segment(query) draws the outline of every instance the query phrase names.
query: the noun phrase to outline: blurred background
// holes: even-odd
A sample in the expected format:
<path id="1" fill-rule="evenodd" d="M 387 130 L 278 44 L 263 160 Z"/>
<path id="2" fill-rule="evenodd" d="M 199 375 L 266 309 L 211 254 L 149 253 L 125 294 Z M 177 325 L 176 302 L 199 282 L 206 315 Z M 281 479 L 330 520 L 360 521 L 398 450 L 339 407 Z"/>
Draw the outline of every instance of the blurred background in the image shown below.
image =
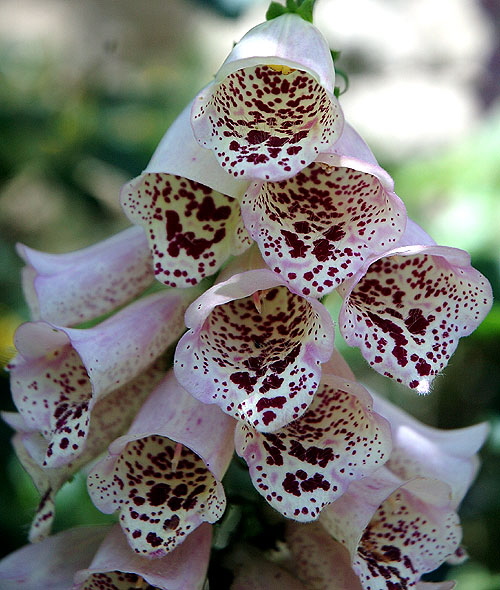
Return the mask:
<path id="1" fill-rule="evenodd" d="M 12 410 L 5 364 L 13 354 L 12 336 L 16 326 L 28 319 L 20 284 L 21 263 L 15 252 L 16 241 L 53 253 L 85 247 L 129 225 L 118 207 L 120 185 L 141 172 L 166 128 L 204 84 L 208 83 L 231 48 L 249 28 L 263 21 L 268 2 L 257 0 L 120 0 L 0 0 L 0 314 L 1 410 Z M 474 265 L 489 278 L 497 295 L 500 290 L 500 0 L 318 0 L 314 20 L 335 50 L 342 51 L 338 66 L 349 75 L 349 91 L 340 98 L 346 117 L 365 138 L 383 166 L 390 172 L 410 214 L 440 243 L 470 250 Z M 482 452 L 482 470 L 461 509 L 465 544 L 471 560 L 440 575 L 457 579 L 461 590 L 500 590 L 500 309 L 497 303 L 487 320 L 473 335 L 462 341 L 444 375 L 438 378 L 431 396 L 421 397 L 372 374 L 354 350 L 342 348 L 360 379 L 430 425 L 453 429 L 488 419 L 492 432 Z M 0 424 L 0 530 L 5 554 L 24 544 L 38 495 L 10 450 L 11 430 Z M 59 493 L 56 530 L 83 522 L 99 522 L 104 518 L 86 500 L 83 479 L 78 476 Z"/>

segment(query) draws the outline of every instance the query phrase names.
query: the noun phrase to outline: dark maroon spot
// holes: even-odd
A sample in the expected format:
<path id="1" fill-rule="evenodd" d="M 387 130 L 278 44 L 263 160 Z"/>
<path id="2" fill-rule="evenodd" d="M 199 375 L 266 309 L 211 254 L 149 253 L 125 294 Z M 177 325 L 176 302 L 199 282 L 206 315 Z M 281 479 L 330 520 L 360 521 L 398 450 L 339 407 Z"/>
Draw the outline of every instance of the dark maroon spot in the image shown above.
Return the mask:
<path id="1" fill-rule="evenodd" d="M 405 325 L 410 333 L 423 335 L 426 329 L 432 321 L 436 318 L 432 315 L 427 318 L 424 317 L 422 310 L 417 308 L 410 310 L 408 316 L 405 321 Z"/>
<path id="2" fill-rule="evenodd" d="M 167 499 L 171 488 L 168 484 L 164 483 L 158 483 L 151 488 L 147 493 L 147 497 L 151 505 L 156 506 L 163 504 Z"/>
<path id="3" fill-rule="evenodd" d="M 156 547 L 162 544 L 163 540 L 159 537 L 153 532 L 149 532 L 146 538 L 147 542 L 153 547 Z"/>

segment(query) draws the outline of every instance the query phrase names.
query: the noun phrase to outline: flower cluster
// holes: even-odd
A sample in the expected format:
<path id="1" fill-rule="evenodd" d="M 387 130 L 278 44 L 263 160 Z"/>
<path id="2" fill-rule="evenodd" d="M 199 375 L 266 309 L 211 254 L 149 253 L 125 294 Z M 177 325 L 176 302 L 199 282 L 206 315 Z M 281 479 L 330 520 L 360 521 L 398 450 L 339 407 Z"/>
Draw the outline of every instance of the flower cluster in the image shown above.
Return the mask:
<path id="1" fill-rule="evenodd" d="M 426 584 L 420 578 L 446 561 L 457 562 L 464 558 L 457 510 L 478 469 L 477 453 L 488 431 L 485 424 L 444 432 L 423 425 L 359 383 L 334 345 L 334 321 L 322 299 L 333 291 L 343 298 L 337 324 L 348 345 L 356 346 L 374 370 L 421 393 L 429 392 L 433 378 L 443 370 L 462 336 L 470 334 L 487 314 L 493 297 L 487 280 L 471 266 L 467 252 L 438 245 L 409 218 L 387 172 L 380 167 L 366 143 L 345 120 L 336 92 L 334 63 L 327 42 L 315 26 L 294 13 L 284 13 L 252 29 L 234 47 L 212 82 L 194 98 L 166 133 L 144 172 L 124 186 L 119 199 L 132 227 L 99 244 L 74 253 L 53 255 L 18 246 L 24 262 L 23 283 L 32 318 L 16 332 L 17 355 L 10 364 L 12 392 L 17 411 L 3 416 L 15 431 L 14 450 L 40 492 L 41 500 L 30 530 L 30 544 L 0 562 L 1 588 L 93 590 L 143 588 L 196 590 L 204 587 L 210 556 L 212 525 L 221 519 L 228 501 L 222 481 L 235 454 L 246 464 L 253 487 L 287 524 L 272 553 L 237 542 L 228 544 L 224 564 L 232 573 L 231 589 L 272 588 L 351 590 L 450 589 L 454 583 Z M 117 516 L 114 526 L 79 528 L 50 535 L 57 492 L 68 479 L 84 468 L 91 500 L 100 511 Z"/>

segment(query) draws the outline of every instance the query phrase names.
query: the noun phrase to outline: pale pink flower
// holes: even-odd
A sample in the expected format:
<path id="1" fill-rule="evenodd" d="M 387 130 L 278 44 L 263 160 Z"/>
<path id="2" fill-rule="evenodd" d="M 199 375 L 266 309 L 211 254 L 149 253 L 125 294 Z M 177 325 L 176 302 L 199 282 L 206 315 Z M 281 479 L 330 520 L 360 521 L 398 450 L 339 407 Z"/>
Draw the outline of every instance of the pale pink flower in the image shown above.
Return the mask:
<path id="1" fill-rule="evenodd" d="M 109 446 L 107 454 L 91 471 L 88 478 L 88 490 L 93 503 L 104 513 L 119 512 L 120 523 L 133 550 L 138 554 L 150 557 L 161 557 L 183 542 L 185 538 L 203 522 L 213 523 L 222 516 L 227 502 L 221 480 L 233 455 L 234 421 L 215 406 L 206 406 L 184 391 L 171 371 L 150 396 L 137 415 L 127 434 L 117 439 Z"/>
<path id="2" fill-rule="evenodd" d="M 376 371 L 423 393 L 428 393 L 433 378 L 443 370 L 458 344 L 459 339 L 475 330 L 490 310 L 492 303 L 491 287 L 486 278 L 471 266 L 469 254 L 462 250 L 433 244 L 431 239 L 411 221 L 402 242 L 392 249 L 368 260 L 354 276 L 338 288 L 344 300 L 339 316 L 339 327 L 348 344 L 359 347 L 364 357 Z"/>
<path id="3" fill-rule="evenodd" d="M 154 260 L 154 274 L 160 282 L 173 287 L 184 287 L 196 284 L 202 279 L 215 273 L 230 256 L 244 252 L 252 243 L 242 222 L 239 201 L 249 183 L 231 177 L 221 169 L 211 152 L 200 147 L 194 139 L 189 121 L 190 107 L 187 107 L 175 121 L 164 136 L 143 173 L 126 184 L 121 191 L 121 203 L 125 213 L 131 222 L 144 228 Z"/>
<path id="4" fill-rule="evenodd" d="M 287 14 L 255 26 L 235 45 L 216 75 L 214 81 L 201 91 L 194 101 L 191 117 L 194 135 L 200 145 L 213 151 L 220 165 L 233 177 L 277 181 L 291 177 L 313 161 L 319 152 L 324 151 L 339 138 L 343 124 L 343 116 L 337 100 L 334 95 L 335 73 L 328 43 L 316 27 L 294 14 Z"/>
<path id="5" fill-rule="evenodd" d="M 387 250 L 401 239 L 406 223 L 406 208 L 395 192 L 392 179 L 377 163 L 366 144 L 347 123 L 342 136 L 329 153 L 323 153 L 307 167 L 292 177 L 280 182 L 253 182 L 243 197 L 241 206 L 244 223 L 251 236 L 257 243 L 265 263 L 286 281 L 296 293 L 318 297 L 331 292 L 360 269 L 367 258 Z"/>
<path id="6" fill-rule="evenodd" d="M 188 308 L 185 319 L 188 330 L 178 343 L 175 355 L 174 369 L 181 384 L 200 401 L 209 404 L 217 403 L 223 411 L 263 432 L 275 431 L 302 415 L 310 404 L 319 384 L 322 364 L 332 355 L 334 333 L 332 320 L 326 308 L 315 299 L 297 295 L 291 292 L 280 277 L 268 269 L 261 268 L 237 273 L 209 289 Z"/>
<path id="7" fill-rule="evenodd" d="M 122 388 L 137 377 L 173 344 L 185 329 L 181 315 L 199 291 L 187 290 L 171 290 L 147 296 L 126 307 L 96 326 L 86 329 L 68 328 L 44 322 L 29 322 L 21 325 L 16 332 L 15 343 L 18 353 L 9 366 L 13 399 L 30 430 L 38 430 L 49 440 L 43 466 L 58 467 L 75 459 L 83 450 L 88 433 L 92 410 L 97 401 L 114 390 Z"/>

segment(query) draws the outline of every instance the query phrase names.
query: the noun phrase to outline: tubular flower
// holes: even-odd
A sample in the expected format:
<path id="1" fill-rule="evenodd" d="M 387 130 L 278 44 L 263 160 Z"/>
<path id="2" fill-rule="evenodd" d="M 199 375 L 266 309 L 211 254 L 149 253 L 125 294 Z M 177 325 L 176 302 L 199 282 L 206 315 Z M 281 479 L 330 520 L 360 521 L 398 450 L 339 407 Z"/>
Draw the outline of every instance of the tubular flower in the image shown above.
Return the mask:
<path id="1" fill-rule="evenodd" d="M 234 177 L 278 181 L 291 177 L 313 161 L 319 152 L 324 151 L 338 139 L 342 130 L 343 118 L 339 104 L 333 94 L 335 79 L 333 63 L 327 42 L 316 27 L 293 14 L 286 14 L 254 27 L 235 46 L 217 73 L 213 82 L 200 92 L 194 101 L 191 118 L 195 139 L 204 147 L 212 150 L 221 166 Z"/>
<path id="2" fill-rule="evenodd" d="M 49 442 L 43 465 L 47 467 L 58 467 L 75 459 L 83 450 L 88 433 L 92 409 L 98 400 L 116 389 L 121 389 L 138 376 L 178 338 L 184 329 L 181 315 L 197 293 L 191 290 L 163 292 L 144 297 L 96 326 L 88 329 L 67 328 L 43 322 L 29 322 L 20 326 L 16 333 L 15 342 L 18 353 L 9 366 L 11 373 L 11 385 L 14 402 L 31 430 L 39 430 Z"/>
<path id="3" fill-rule="evenodd" d="M 184 538 L 203 522 L 213 523 L 223 515 L 226 500 L 221 480 L 230 462 L 233 452 L 234 421 L 214 406 L 208 408 L 189 395 L 177 382 L 171 371 L 161 384 L 155 389 L 141 409 L 126 435 L 115 440 L 109 447 L 107 456 L 94 467 L 88 478 L 89 493 L 95 505 L 104 513 L 119 511 L 121 525 L 131 546 L 136 553 L 151 557 L 161 557 L 183 542 Z"/>
<path id="4" fill-rule="evenodd" d="M 166 556 L 155 561 L 153 566 L 151 560 L 136 555 L 129 547 L 119 526 L 109 527 L 98 526 L 69 529 L 48 538 L 41 542 L 23 547 L 0 561 L 0 581 L 3 590 L 32 590 L 46 588 L 53 590 L 128 590 L 132 588 L 154 590 L 167 590 L 184 589 L 201 590 L 204 584 L 210 551 L 211 529 L 209 525 L 202 525 L 179 547 Z"/>
<path id="5" fill-rule="evenodd" d="M 390 457 L 385 466 L 397 476 L 405 480 L 418 477 L 436 478 L 448 484 L 451 490 L 451 503 L 454 508 L 458 507 L 477 474 L 479 463 L 477 453 L 484 443 L 488 433 L 488 423 L 481 423 L 465 428 L 445 430 L 430 427 L 422 423 L 378 395 L 373 394 L 374 409 L 391 423 L 393 447 Z"/>
<path id="6" fill-rule="evenodd" d="M 95 245 L 73 252 L 61 254 L 50 254 L 34 250 L 22 244 L 18 244 L 18 253 L 27 264 L 22 273 L 24 294 L 30 309 L 32 320 L 43 320 L 65 326 L 72 326 L 98 317 L 113 310 L 138 296 L 154 279 L 152 259 L 143 230 L 138 227 L 131 227 Z"/>
<path id="7" fill-rule="evenodd" d="M 31 477 L 41 496 L 40 502 L 31 526 L 29 537 L 31 542 L 38 541 L 49 534 L 55 514 L 55 497 L 62 485 L 67 481 L 85 465 L 100 455 L 114 439 L 125 433 L 144 400 L 164 375 L 165 364 L 161 360 L 156 362 L 135 379 L 97 401 L 92 411 L 88 434 L 82 452 L 73 460 L 66 464 L 52 468 L 44 466 L 49 441 L 38 432 L 30 429 L 20 414 L 10 413 L 3 413 L 2 417 L 16 432 L 13 438 L 13 446 L 22 465 Z"/>
<path id="8" fill-rule="evenodd" d="M 238 273 L 214 286 L 198 298 L 187 310 L 185 320 L 189 329 L 179 341 L 175 355 L 174 367 L 178 380 L 191 394 L 204 403 L 217 403 L 223 411 L 244 422 L 261 432 L 270 432 L 281 428 L 304 413 L 311 402 L 320 380 L 322 363 L 328 360 L 332 353 L 334 331 L 331 319 L 325 307 L 314 299 L 293 294 L 278 276 L 266 268 Z"/>
<path id="9" fill-rule="evenodd" d="M 396 588 L 416 588 L 422 575 L 435 569 L 456 552 L 459 546 L 461 534 L 458 518 L 450 503 L 450 491 L 448 485 L 438 480 L 425 478 L 417 478 L 404 482 L 383 468 L 376 476 L 368 477 L 352 484 L 347 492 L 338 500 L 324 509 L 321 516 L 321 522 L 333 537 L 349 550 L 352 568 L 359 577 L 363 590 L 392 590 Z"/>
<path id="10" fill-rule="evenodd" d="M 327 294 L 356 272 L 368 257 L 384 252 L 401 239 L 406 223 L 406 209 L 395 193 L 392 179 L 377 163 L 365 143 L 351 127 L 346 125 L 341 138 L 331 153 L 322 154 L 310 165 L 291 178 L 278 182 L 256 182 L 251 184 L 244 196 L 241 207 L 245 224 L 251 236 L 257 243 L 267 265 L 286 280 L 295 292 L 317 297 Z"/>
<path id="11" fill-rule="evenodd" d="M 255 487 L 273 507 L 286 517 L 300 521 L 308 521 L 316 519 L 323 507 L 341 497 L 351 482 L 368 475 L 382 465 L 388 458 L 391 448 L 391 437 L 389 424 L 379 415 L 373 412 L 370 394 L 360 384 L 332 375 L 323 375 L 320 385 L 312 403 L 302 416 L 274 433 L 259 433 L 246 424 L 240 423 L 236 429 L 235 442 L 236 451 L 248 463 L 250 476 Z"/>
<path id="12" fill-rule="evenodd" d="M 159 281 L 171 287 L 186 287 L 197 284 L 204 277 L 214 274 L 230 256 L 244 252 L 252 242 L 242 222 L 238 198 L 244 193 L 248 183 L 233 179 L 220 168 L 211 152 L 200 147 L 194 140 L 189 122 L 189 106 L 181 114 L 167 131 L 144 172 L 124 186 L 121 192 L 121 203 L 125 213 L 132 223 L 142 226 L 146 233 L 154 261 L 154 274 Z"/>
<path id="13" fill-rule="evenodd" d="M 429 244 L 406 245 L 410 240 L 404 239 L 403 244 L 367 261 L 358 273 L 338 288 L 344 300 L 339 317 L 339 327 L 347 343 L 359 347 L 364 357 L 376 371 L 423 393 L 427 393 L 433 379 L 445 366 L 458 345 L 459 338 L 468 335 L 474 331 L 487 314 L 492 304 L 492 291 L 487 279 L 470 265 L 470 257 L 467 252 L 454 248 Z M 424 233 L 410 224 L 408 233 Z"/>
<path id="14" fill-rule="evenodd" d="M 324 527 L 319 522 L 303 524 L 288 522 L 286 529 L 286 540 L 291 553 L 291 560 L 300 578 L 309 590 L 364 590 L 367 586 L 363 586 L 351 566 L 349 553 L 343 545 L 331 537 Z M 417 590 L 452 590 L 455 586 L 455 582 L 449 581 L 438 583 L 428 583 L 419 581 L 413 587 Z M 399 588 L 409 588 L 413 586 L 388 586 L 392 590 Z M 378 588 L 378 586 L 370 586 L 370 588 Z"/>

